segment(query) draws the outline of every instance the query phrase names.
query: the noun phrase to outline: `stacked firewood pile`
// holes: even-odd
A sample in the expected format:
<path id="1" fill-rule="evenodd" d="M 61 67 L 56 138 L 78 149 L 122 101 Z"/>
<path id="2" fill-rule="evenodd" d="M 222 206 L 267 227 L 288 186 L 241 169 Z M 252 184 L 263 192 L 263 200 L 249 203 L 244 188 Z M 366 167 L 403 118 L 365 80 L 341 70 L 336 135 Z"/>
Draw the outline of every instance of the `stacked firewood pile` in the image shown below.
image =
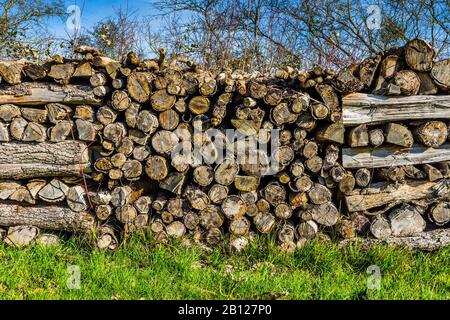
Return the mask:
<path id="1" fill-rule="evenodd" d="M 381 53 L 338 72 L 316 65 L 310 71 L 284 67 L 271 75 L 251 74 L 225 69 L 216 75 L 179 56 L 166 59 L 163 49 L 158 60 L 143 60 L 131 53 L 118 62 L 87 46 L 76 49 L 83 59 L 67 60 L 58 56 L 38 64 L 22 60 L 0 62 L 0 197 L 0 234 L 7 243 L 20 246 L 31 242 L 54 243 L 55 235 L 40 230 L 60 230 L 90 234 L 99 248 L 114 248 L 133 233 L 150 231 L 157 242 L 165 242 L 174 237 L 194 243 L 213 245 L 227 243 L 238 251 L 259 234 L 274 234 L 282 249 L 290 251 L 317 237 L 327 240 L 371 236 L 384 239 L 394 236 L 412 236 L 434 227 L 446 225 L 450 220 L 448 185 L 450 150 L 447 145 L 450 108 L 450 60 L 435 61 L 435 50 L 423 40 L 414 40 L 400 48 Z"/>

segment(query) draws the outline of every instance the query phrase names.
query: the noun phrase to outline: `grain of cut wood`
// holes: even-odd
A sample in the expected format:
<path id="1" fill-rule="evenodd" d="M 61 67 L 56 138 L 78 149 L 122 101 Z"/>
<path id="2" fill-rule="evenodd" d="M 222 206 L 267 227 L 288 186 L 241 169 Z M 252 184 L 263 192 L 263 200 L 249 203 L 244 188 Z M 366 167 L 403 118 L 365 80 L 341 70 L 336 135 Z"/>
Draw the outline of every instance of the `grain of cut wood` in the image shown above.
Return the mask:
<path id="1" fill-rule="evenodd" d="M 25 206 L 17 204 L 4 203 L 0 203 L 0 225 L 7 226 L 30 225 L 43 229 L 52 230 L 61 230 L 75 232 L 84 231 L 86 232 L 92 230 L 94 226 L 94 220 L 93 216 L 85 212 L 76 212 L 65 206 L 47 205 L 43 205 Z"/>
<path id="2" fill-rule="evenodd" d="M 430 197 L 440 197 L 439 192 L 445 193 L 449 190 L 447 185 L 449 182 L 445 179 L 438 182 L 409 181 L 394 188 L 385 188 L 390 184 L 385 182 L 379 183 L 378 187 L 380 191 L 378 193 L 368 194 L 357 194 L 345 196 L 345 200 L 348 210 L 351 212 L 363 211 L 378 207 L 397 201 L 408 201 L 424 199 Z"/>
<path id="3" fill-rule="evenodd" d="M 442 60 L 435 63 L 431 71 L 431 76 L 434 80 L 437 86 L 442 90 L 448 92 L 450 89 L 450 58 L 447 59 L 443 60 Z"/>
<path id="4" fill-rule="evenodd" d="M 376 148 L 342 148 L 342 163 L 345 168 L 375 168 L 395 166 L 421 164 L 448 161 L 450 160 L 450 143 L 446 143 L 437 148 L 429 148 L 415 143 L 411 148 L 407 149 L 395 146 L 384 146 Z"/>
<path id="5" fill-rule="evenodd" d="M 345 247 L 351 244 L 357 243 L 363 248 L 367 248 L 381 244 L 386 244 L 393 246 L 408 248 L 412 250 L 429 251 L 434 251 L 447 246 L 450 244 L 450 229 L 438 229 L 422 232 L 413 236 L 405 237 L 388 237 L 383 239 L 359 238 L 355 238 L 342 241 L 339 244 L 340 247 Z"/>
<path id="6" fill-rule="evenodd" d="M 6 104 L 10 103 L 18 105 L 40 105 L 50 103 L 81 104 L 99 105 L 103 102 L 93 94 L 93 90 L 90 86 L 80 85 L 66 85 L 64 86 L 52 83 L 46 83 L 35 82 L 31 83 L 23 83 L 15 86 L 9 87 L 0 86 L 0 104 Z"/>
<path id="7" fill-rule="evenodd" d="M 378 123 L 394 121 L 422 119 L 431 119 L 435 118 L 450 119 L 450 96 L 446 95 L 431 96 L 427 95 L 403 97 L 390 97 L 361 93 L 353 93 L 343 97 L 342 101 L 343 117 L 343 122 L 345 126 L 352 126 L 361 124 Z"/>
<path id="8" fill-rule="evenodd" d="M 56 143 L 48 143 L 30 144 L 13 142 L 0 144 L 0 179 L 24 179 L 44 177 L 80 176 L 90 165 L 87 147 L 84 143 L 77 141 L 65 141 Z"/>

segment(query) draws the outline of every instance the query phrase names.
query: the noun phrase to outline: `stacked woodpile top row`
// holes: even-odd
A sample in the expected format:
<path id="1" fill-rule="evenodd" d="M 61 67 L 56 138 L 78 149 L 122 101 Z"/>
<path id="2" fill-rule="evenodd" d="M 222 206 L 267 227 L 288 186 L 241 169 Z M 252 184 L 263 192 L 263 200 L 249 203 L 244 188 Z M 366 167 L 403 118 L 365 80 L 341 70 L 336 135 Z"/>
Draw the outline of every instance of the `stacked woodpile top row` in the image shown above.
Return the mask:
<path id="1" fill-rule="evenodd" d="M 239 250 L 259 234 L 275 233 L 281 248 L 290 251 L 316 237 L 332 240 L 360 237 L 410 237 L 448 224 L 450 217 L 448 186 L 450 153 L 448 130 L 450 122 L 450 59 L 436 61 L 436 51 L 424 40 L 412 40 L 403 47 L 384 52 L 337 72 L 317 65 L 308 71 L 285 66 L 270 76 L 225 69 L 216 75 L 179 56 L 167 59 L 163 50 L 159 59 L 143 60 L 131 52 L 121 61 L 112 60 L 93 48 L 81 47 L 76 49 L 83 59 L 69 60 L 59 56 L 40 63 L 31 63 L 25 60 L 0 62 L 0 231 L 6 242 L 19 246 L 32 242 L 53 242 L 56 236 L 40 231 L 53 230 L 93 233 L 97 247 L 113 249 L 133 232 L 151 231 L 156 241 L 165 242 L 171 237 L 182 237 L 186 242 L 214 245 L 224 242 Z M 194 152 L 175 152 L 180 147 Z"/>

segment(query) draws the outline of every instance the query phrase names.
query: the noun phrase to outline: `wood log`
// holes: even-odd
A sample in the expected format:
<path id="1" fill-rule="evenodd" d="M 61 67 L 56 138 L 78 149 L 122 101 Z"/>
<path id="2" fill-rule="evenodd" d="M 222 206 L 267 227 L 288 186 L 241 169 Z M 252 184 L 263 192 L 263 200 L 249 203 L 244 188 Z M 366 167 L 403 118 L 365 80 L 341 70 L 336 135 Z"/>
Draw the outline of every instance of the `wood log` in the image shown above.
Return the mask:
<path id="1" fill-rule="evenodd" d="M 403 66 L 402 60 L 401 60 L 399 56 L 395 55 L 390 55 L 385 57 L 381 63 L 380 70 L 380 75 L 385 79 L 389 79 L 393 77 L 398 71 L 400 71 Z"/>
<path id="2" fill-rule="evenodd" d="M 168 165 L 166 159 L 160 156 L 156 155 L 154 156 L 150 156 L 147 160 L 145 168 L 145 171 L 149 178 L 154 180 L 159 181 L 163 180 L 168 174 L 169 168 L 168 170 Z"/>
<path id="3" fill-rule="evenodd" d="M 35 144 L 13 143 L 4 143 L 0 144 L 0 179 L 25 179 L 43 177 L 80 176 L 89 166 L 89 159 L 86 144 L 76 141 L 64 141 L 57 143 L 45 143 Z"/>
<path id="4" fill-rule="evenodd" d="M 400 147 L 389 146 L 374 148 L 342 148 L 342 163 L 345 168 L 361 168 L 365 167 L 372 168 L 376 168 L 394 166 L 421 164 L 448 161 L 450 160 L 450 144 L 446 143 L 437 148 L 430 148 L 422 146 L 418 144 L 414 144 L 410 149 L 406 150 Z"/>
<path id="5" fill-rule="evenodd" d="M 450 203 L 446 201 L 438 201 L 437 203 L 432 206 L 431 207 L 428 212 L 428 216 L 430 220 L 434 223 L 439 226 L 443 226 L 449 222 L 450 222 Z"/>
<path id="6" fill-rule="evenodd" d="M 102 101 L 94 95 L 91 87 L 82 85 L 67 85 L 63 86 L 51 83 L 42 83 L 35 82 L 31 83 L 23 83 L 15 86 L 9 87 L 0 86 L 0 104 L 6 104 L 10 103 L 18 105 L 40 105 L 50 103 L 81 104 L 100 105 Z"/>
<path id="7" fill-rule="evenodd" d="M 59 202 L 63 201 L 66 197 L 68 193 L 69 189 L 69 187 L 58 179 L 52 179 L 49 183 L 44 186 L 37 194 L 40 199 L 44 201 L 53 203 L 55 202 Z"/>
<path id="8" fill-rule="evenodd" d="M 378 217 L 380 218 L 377 218 L 372 222 L 370 226 L 370 230 L 373 236 L 378 239 L 384 239 L 389 237 L 392 233 L 392 231 L 388 220 L 383 217 Z"/>
<path id="9" fill-rule="evenodd" d="M 443 178 L 443 176 L 441 172 L 436 168 L 429 164 L 424 164 L 423 166 L 422 164 L 423 171 L 427 174 L 429 182 L 430 181 L 435 181 Z"/>
<path id="10" fill-rule="evenodd" d="M 111 206 L 107 204 L 101 204 L 97 206 L 95 210 L 96 216 L 100 221 L 104 221 L 108 219 L 111 215 L 113 210 Z"/>
<path id="11" fill-rule="evenodd" d="M 370 170 L 366 168 L 361 168 L 359 169 L 358 169 L 354 176 L 357 187 L 358 186 L 363 188 L 368 186 L 371 180 L 372 176 Z"/>
<path id="12" fill-rule="evenodd" d="M 385 183 L 373 184 L 372 187 L 381 190 L 377 193 L 369 194 L 354 194 L 345 196 L 345 201 L 350 212 L 363 211 L 378 207 L 397 201 L 402 201 L 406 202 L 414 200 L 419 200 L 434 197 L 439 198 L 449 188 L 445 185 L 449 182 L 445 179 L 438 182 L 410 181 L 407 180 L 405 184 L 399 185 L 397 187 L 390 189 L 385 187 L 390 183 Z"/>
<path id="13" fill-rule="evenodd" d="M 98 228 L 97 232 L 96 243 L 97 248 L 101 250 L 109 249 L 110 250 L 114 250 L 118 248 L 119 243 L 116 232 L 115 233 L 114 228 L 108 225 L 103 225 Z"/>
<path id="14" fill-rule="evenodd" d="M 215 228 L 220 228 L 224 222 L 224 218 L 220 212 L 218 208 L 212 205 L 206 205 L 199 213 L 199 217 L 201 226 L 208 230 Z"/>
<path id="15" fill-rule="evenodd" d="M 313 220 L 309 220 L 299 224 L 296 229 L 299 238 L 312 239 L 317 235 L 318 231 L 318 226 Z"/>
<path id="16" fill-rule="evenodd" d="M 388 216 L 393 236 L 402 237 L 412 236 L 425 230 L 426 223 L 421 214 L 415 206 L 407 204 L 402 205 L 402 206 L 391 211 Z"/>
<path id="17" fill-rule="evenodd" d="M 427 42 L 421 39 L 415 39 L 410 41 L 405 45 L 404 50 L 405 60 L 408 66 L 412 69 L 416 71 L 428 71 L 432 68 L 434 60 L 436 53 L 433 47 Z"/>
<path id="18" fill-rule="evenodd" d="M 369 134 L 367 128 L 367 126 L 363 124 L 358 126 L 351 129 L 348 136 L 348 143 L 350 147 L 363 147 L 368 146 L 369 142 Z"/>
<path id="19" fill-rule="evenodd" d="M 368 132 L 368 136 L 370 144 L 374 147 L 377 147 L 383 144 L 385 139 L 383 130 L 381 129 L 373 129 Z"/>
<path id="20" fill-rule="evenodd" d="M 310 213 L 313 220 L 319 224 L 326 226 L 332 226 L 336 224 L 340 215 L 338 209 L 330 202 L 317 205 L 313 205 L 308 208 L 309 213 Z"/>
<path id="21" fill-rule="evenodd" d="M 131 104 L 131 100 L 126 91 L 122 90 L 115 90 L 112 95 L 111 98 L 111 104 L 115 110 L 119 111 L 123 111 L 127 109 Z"/>
<path id="22" fill-rule="evenodd" d="M 208 196 L 212 203 L 217 204 L 221 204 L 222 202 L 228 195 L 229 190 L 227 186 L 222 185 L 218 184 L 214 184 L 210 189 L 208 192 Z"/>
<path id="23" fill-rule="evenodd" d="M 324 142 L 328 141 L 331 142 L 335 142 L 339 144 L 343 144 L 344 142 L 344 136 L 345 132 L 344 125 L 342 122 L 338 122 L 330 124 L 324 127 L 316 133 L 316 139 L 319 141 Z"/>
<path id="24" fill-rule="evenodd" d="M 286 196 L 286 190 L 280 185 L 276 183 L 270 183 L 264 188 L 262 192 L 265 200 L 270 204 L 275 207 L 280 204 L 280 203 L 285 202 Z"/>
<path id="25" fill-rule="evenodd" d="M 11 122 L 14 118 L 22 116 L 21 115 L 21 109 L 18 107 L 12 104 L 3 104 L 5 105 L 0 105 L 0 119 L 6 122 Z"/>
<path id="26" fill-rule="evenodd" d="M 254 217 L 253 218 L 253 222 L 255 225 L 258 231 L 262 233 L 262 234 L 266 234 L 270 232 L 275 226 L 275 218 L 272 214 L 268 213 L 260 212 Z"/>
<path id="27" fill-rule="evenodd" d="M 364 83 L 354 75 L 359 67 L 355 65 L 352 65 L 348 67 L 341 70 L 337 75 L 335 79 L 335 85 L 338 90 L 345 93 L 354 92 L 360 92 L 364 87 Z"/>
<path id="28" fill-rule="evenodd" d="M 236 195 L 232 195 L 225 198 L 221 204 L 221 208 L 223 213 L 228 219 L 233 220 L 237 219 L 242 216 L 245 215 L 246 209 L 246 205 L 242 198 Z"/>
<path id="29" fill-rule="evenodd" d="M 76 185 L 78 186 L 73 186 L 68 189 L 67 194 L 67 204 L 72 211 L 78 212 L 87 211 L 88 209 L 88 205 L 87 194 L 85 190 L 82 186 Z"/>
<path id="30" fill-rule="evenodd" d="M 430 74 L 437 86 L 442 90 L 446 92 L 450 91 L 450 78 L 449 74 L 450 66 L 450 58 L 447 59 L 443 60 L 442 60 L 435 63 L 432 69 Z"/>
<path id="31" fill-rule="evenodd" d="M 343 118 L 343 122 L 345 126 L 351 126 L 367 123 L 376 123 L 394 121 L 419 119 L 418 120 L 438 118 L 450 118 L 450 98 L 447 96 L 426 96 L 394 97 L 388 97 L 359 93 L 353 93 L 342 98 Z"/>
<path id="32" fill-rule="evenodd" d="M 277 218 L 285 220 L 289 219 L 292 215 L 293 212 L 291 206 L 284 202 L 279 204 L 275 207 L 274 214 Z"/>
<path id="33" fill-rule="evenodd" d="M 60 230 L 74 232 L 86 232 L 92 230 L 94 226 L 94 220 L 92 216 L 85 212 L 75 212 L 68 208 L 63 206 L 49 205 L 45 205 L 23 206 L 18 204 L 0 203 L 0 225 L 5 226 L 10 226 L 29 225 L 48 230 Z"/>
<path id="34" fill-rule="evenodd" d="M 34 242 L 39 233 L 39 229 L 35 227 L 31 226 L 13 226 L 8 229 L 8 232 L 4 240 L 5 243 L 13 247 L 18 248 L 26 247 Z"/>
<path id="35" fill-rule="evenodd" d="M 400 124 L 394 123 L 390 123 L 387 125 L 386 132 L 386 142 L 404 147 L 409 148 L 413 145 L 414 141 L 413 136 L 410 130 L 405 126 Z"/>
<path id="36" fill-rule="evenodd" d="M 0 75 L 3 80 L 12 85 L 21 83 L 22 73 L 23 68 L 27 63 L 28 62 L 24 59 L 20 59 L 22 60 L 10 61 L 1 61 L 0 64 Z"/>
<path id="37" fill-rule="evenodd" d="M 373 82 L 380 63 L 382 58 L 381 55 L 376 55 L 371 57 L 367 58 L 360 63 L 359 68 L 359 78 L 366 88 L 369 88 Z"/>
<path id="38" fill-rule="evenodd" d="M 418 142 L 426 146 L 435 148 L 440 146 L 446 142 L 448 135 L 448 130 L 447 126 L 444 122 L 440 121 L 428 121 L 419 126 L 415 131 L 415 135 Z"/>
<path id="39" fill-rule="evenodd" d="M 437 94 L 438 90 L 438 88 L 436 84 L 428 72 L 418 72 L 417 74 L 420 80 L 420 84 L 419 93 L 421 95 L 433 95 Z"/>
<path id="40" fill-rule="evenodd" d="M 289 242 L 291 242 L 295 240 L 295 227 L 290 223 L 285 223 L 278 232 L 278 241 L 282 243 Z"/>
<path id="41" fill-rule="evenodd" d="M 27 142 L 44 142 L 47 138 L 47 128 L 40 124 L 32 122 L 28 123 L 23 133 L 22 137 L 22 141 Z"/>
<path id="42" fill-rule="evenodd" d="M 238 236 L 242 236 L 246 235 L 249 231 L 251 224 L 249 220 L 246 217 L 242 216 L 231 221 L 229 227 L 231 233 Z"/>
<path id="43" fill-rule="evenodd" d="M 74 65 L 71 63 L 65 63 L 63 64 L 56 64 L 52 65 L 49 72 L 48 73 L 48 77 L 52 78 L 58 83 L 64 84 L 68 84 L 75 70 Z"/>
<path id="44" fill-rule="evenodd" d="M 410 70 L 404 70 L 397 72 L 395 76 L 394 77 L 394 82 L 400 89 L 402 94 L 409 96 L 418 94 L 420 87 L 420 79 L 415 72 L 414 72 Z"/>
<path id="45" fill-rule="evenodd" d="M 379 245 L 380 243 L 387 244 L 391 246 L 403 247 L 411 250 L 430 251 L 434 251 L 447 246 L 450 242 L 450 229 L 435 229 L 437 230 L 425 231 L 410 237 L 390 237 L 382 239 L 372 239 L 368 238 L 364 239 L 358 238 L 349 239 L 341 242 L 339 245 L 343 247 L 347 246 L 356 242 L 364 248 L 368 248 L 374 245 Z"/>
<path id="46" fill-rule="evenodd" d="M 151 83 L 152 77 L 150 73 L 142 72 L 132 72 L 127 79 L 127 90 L 131 98 L 135 100 L 136 102 L 143 103 L 147 102 L 150 98 L 151 90 Z M 157 93 L 155 91 L 154 97 Z M 153 107 L 153 100 L 152 105 Z"/>
<path id="47" fill-rule="evenodd" d="M 331 201 L 332 194 L 328 188 L 320 184 L 316 183 L 308 192 L 308 196 L 310 201 L 314 204 L 322 204 Z"/>

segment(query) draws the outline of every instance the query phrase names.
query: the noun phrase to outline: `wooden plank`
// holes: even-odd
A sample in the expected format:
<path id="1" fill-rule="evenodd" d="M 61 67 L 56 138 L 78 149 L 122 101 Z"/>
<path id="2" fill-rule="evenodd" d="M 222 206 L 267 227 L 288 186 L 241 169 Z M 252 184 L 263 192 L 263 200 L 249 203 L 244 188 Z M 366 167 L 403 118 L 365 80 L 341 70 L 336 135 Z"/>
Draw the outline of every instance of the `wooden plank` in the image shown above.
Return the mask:
<path id="1" fill-rule="evenodd" d="M 44 177 L 79 176 L 89 167 L 89 162 L 88 149 L 85 143 L 73 140 L 69 140 L 57 143 L 22 143 L 18 142 L 4 143 L 0 143 L 0 179 L 24 179 Z"/>
<path id="2" fill-rule="evenodd" d="M 403 120 L 426 119 L 450 119 L 450 95 L 422 95 L 402 97 L 389 97 L 370 94 L 358 93 L 353 93 L 342 98 L 343 112 L 343 120 L 344 126 L 355 126 L 360 124 L 379 123 Z"/>
<path id="3" fill-rule="evenodd" d="M 437 148 L 429 148 L 419 144 L 414 144 L 410 149 L 397 146 L 385 146 L 374 148 L 367 147 L 359 148 L 342 148 L 342 163 L 345 168 L 375 168 L 405 165 L 421 164 L 446 161 L 450 161 L 450 143 L 446 143 Z"/>
<path id="4" fill-rule="evenodd" d="M 345 200 L 347 207 L 350 212 L 354 212 L 363 211 L 375 208 L 397 201 L 408 201 L 424 199 L 429 197 L 433 197 L 437 198 L 443 196 L 448 196 L 448 187 L 450 180 L 444 179 L 438 182 L 419 181 L 415 180 L 406 182 L 405 184 L 401 184 L 396 188 L 394 188 L 387 183 L 385 184 L 386 188 L 380 188 L 377 193 L 367 194 L 354 194 L 345 196 Z"/>
<path id="5" fill-rule="evenodd" d="M 7 104 L 9 103 L 19 105 L 40 105 L 50 103 L 81 104 L 100 105 L 102 104 L 102 100 L 96 97 L 93 93 L 91 86 L 81 85 L 60 85 L 53 83 L 47 83 L 32 82 L 28 83 L 22 83 L 14 86 L 4 85 L 0 85 L 0 104 Z"/>
<path id="6" fill-rule="evenodd" d="M 94 227 L 94 217 L 90 214 L 86 212 L 75 212 L 66 206 L 50 205 L 43 205 L 27 206 L 19 204 L 10 203 L 0 203 L 0 226 L 6 226 L 31 225 L 42 229 L 53 230 L 61 230 L 73 232 L 80 231 L 91 231 Z"/>
<path id="7" fill-rule="evenodd" d="M 389 245 L 408 248 L 410 249 L 424 251 L 433 251 L 450 245 L 450 228 L 445 229 L 436 229 L 419 233 L 413 236 L 405 237 L 390 237 L 386 239 L 356 238 L 343 240 L 338 244 L 341 247 L 357 244 L 363 247 L 361 248 L 367 249 L 372 246 L 385 243 Z"/>

